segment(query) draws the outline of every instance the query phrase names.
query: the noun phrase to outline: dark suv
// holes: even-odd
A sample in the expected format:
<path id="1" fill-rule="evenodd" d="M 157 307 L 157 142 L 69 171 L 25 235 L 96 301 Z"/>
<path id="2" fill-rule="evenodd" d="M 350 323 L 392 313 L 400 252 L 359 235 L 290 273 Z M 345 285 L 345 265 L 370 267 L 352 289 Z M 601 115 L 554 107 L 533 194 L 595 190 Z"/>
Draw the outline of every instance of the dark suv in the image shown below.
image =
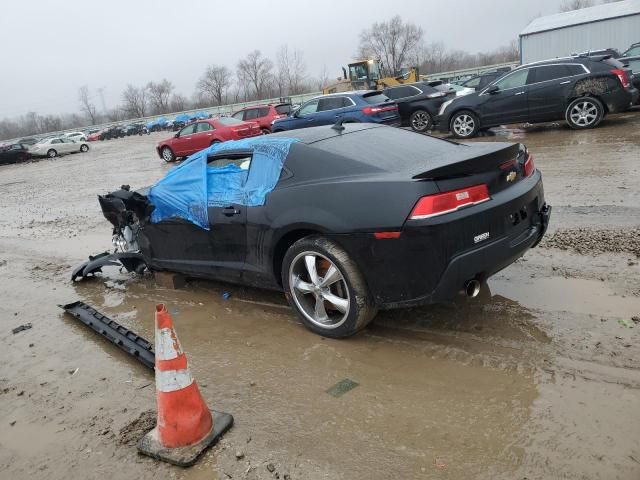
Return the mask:
<path id="1" fill-rule="evenodd" d="M 524 65 L 502 76 L 480 91 L 443 103 L 439 111 L 438 124 L 440 132 L 450 132 L 458 138 L 471 138 L 481 130 L 504 124 L 547 122 L 565 119 L 572 129 L 595 128 L 606 114 L 627 110 L 638 99 L 638 90 L 630 83 L 630 73 L 621 62 L 608 56 L 576 56 L 545 61 Z"/>
<path id="2" fill-rule="evenodd" d="M 422 133 L 432 129 L 434 123 L 433 119 L 437 116 L 441 104 L 450 96 L 455 96 L 455 91 L 442 91 L 426 83 L 420 82 L 409 84 L 404 84 L 383 89 L 384 94 L 391 99 L 396 101 L 401 119 L 402 126 L 409 126 L 415 131 Z"/>

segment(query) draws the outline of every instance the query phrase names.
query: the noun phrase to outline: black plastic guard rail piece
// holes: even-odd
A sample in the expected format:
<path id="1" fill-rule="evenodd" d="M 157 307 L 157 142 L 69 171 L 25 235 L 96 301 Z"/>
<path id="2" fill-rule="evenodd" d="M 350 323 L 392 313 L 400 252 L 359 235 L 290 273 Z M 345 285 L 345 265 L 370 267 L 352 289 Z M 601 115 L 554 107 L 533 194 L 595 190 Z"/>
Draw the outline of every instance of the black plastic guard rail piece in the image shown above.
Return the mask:
<path id="1" fill-rule="evenodd" d="M 107 317 L 88 305 L 80 301 L 76 301 L 65 305 L 59 305 L 59 307 L 104 337 L 124 351 L 130 354 L 143 364 L 149 368 L 154 369 L 155 363 L 155 355 L 153 349 L 153 345 L 146 340 L 130 330 Z"/>

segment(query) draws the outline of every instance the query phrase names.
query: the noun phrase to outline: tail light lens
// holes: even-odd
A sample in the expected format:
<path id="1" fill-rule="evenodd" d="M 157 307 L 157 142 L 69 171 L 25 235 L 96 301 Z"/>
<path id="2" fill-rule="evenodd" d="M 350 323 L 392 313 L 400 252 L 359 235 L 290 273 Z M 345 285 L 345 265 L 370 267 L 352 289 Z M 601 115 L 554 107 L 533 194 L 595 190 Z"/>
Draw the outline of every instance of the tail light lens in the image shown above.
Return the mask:
<path id="1" fill-rule="evenodd" d="M 488 189 L 485 184 L 481 184 L 466 188 L 427 196 L 420 198 L 410 214 L 409 219 L 415 220 L 428 218 L 452 212 L 466 206 L 478 204 L 486 201 L 490 199 Z"/>
<path id="2" fill-rule="evenodd" d="M 533 155 L 529 155 L 527 159 L 524 164 L 524 176 L 527 177 L 531 176 L 535 171 L 536 169 L 534 162 Z"/>
<path id="3" fill-rule="evenodd" d="M 384 112 L 393 111 L 397 111 L 398 109 L 397 105 L 392 105 L 394 106 L 374 107 L 363 107 L 362 112 L 366 115 L 373 115 Z"/>
<path id="4" fill-rule="evenodd" d="M 612 73 L 617 76 L 623 87 L 623 88 L 627 88 L 630 86 L 629 79 L 628 79 L 626 71 L 625 71 L 621 69 L 612 69 L 611 72 Z"/>

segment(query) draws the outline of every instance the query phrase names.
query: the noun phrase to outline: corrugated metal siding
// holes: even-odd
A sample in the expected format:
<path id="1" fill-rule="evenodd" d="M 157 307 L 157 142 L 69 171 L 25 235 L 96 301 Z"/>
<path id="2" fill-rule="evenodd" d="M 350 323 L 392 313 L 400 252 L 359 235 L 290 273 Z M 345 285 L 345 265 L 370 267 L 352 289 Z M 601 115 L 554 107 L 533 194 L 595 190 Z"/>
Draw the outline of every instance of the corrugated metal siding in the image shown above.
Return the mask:
<path id="1" fill-rule="evenodd" d="M 586 24 L 572 26 L 559 29 L 521 36 L 521 53 L 522 63 L 527 63 L 559 57 L 566 57 L 572 53 L 605 48 L 616 48 L 622 52 L 628 48 L 632 43 L 640 41 L 640 15 L 634 15 L 625 17 L 605 20 Z"/>

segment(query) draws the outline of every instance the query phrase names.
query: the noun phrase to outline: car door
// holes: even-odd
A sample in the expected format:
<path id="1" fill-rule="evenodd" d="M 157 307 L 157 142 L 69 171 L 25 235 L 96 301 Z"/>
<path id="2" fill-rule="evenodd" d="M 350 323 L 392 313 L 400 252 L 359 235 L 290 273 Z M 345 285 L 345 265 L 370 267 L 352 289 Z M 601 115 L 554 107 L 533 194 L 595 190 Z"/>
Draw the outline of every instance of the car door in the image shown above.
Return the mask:
<path id="1" fill-rule="evenodd" d="M 552 64 L 554 65 L 543 65 L 532 68 L 532 73 L 529 79 L 529 85 L 528 100 L 530 121 L 535 122 L 551 121 L 563 119 L 570 91 L 573 87 L 575 76 L 587 73 L 580 65 Z"/>
<path id="2" fill-rule="evenodd" d="M 195 132 L 196 124 L 192 124 L 185 127 L 179 131 L 176 138 L 171 144 L 174 154 L 178 157 L 187 155 L 191 153 L 191 144 L 192 138 Z"/>
<path id="3" fill-rule="evenodd" d="M 527 81 L 531 68 L 524 68 L 515 71 L 499 79 L 481 91 L 480 95 L 484 101 L 479 103 L 478 108 L 481 118 L 481 122 L 483 126 L 493 126 L 503 124 L 514 123 L 527 120 L 528 116 L 528 90 Z"/>
<path id="4" fill-rule="evenodd" d="M 61 138 L 63 148 L 65 153 L 70 153 L 74 152 L 79 151 L 80 147 L 80 145 L 70 138 Z"/>
<path id="5" fill-rule="evenodd" d="M 195 132 L 192 137 L 192 145 L 195 151 L 199 151 L 208 147 L 209 147 L 212 142 L 213 136 L 213 128 L 207 121 L 197 123 Z"/>
<path id="6" fill-rule="evenodd" d="M 344 101 L 342 96 L 329 96 L 319 99 L 318 107 L 315 120 L 314 125 L 330 125 L 336 123 L 343 115 L 345 110 Z"/>
<path id="7" fill-rule="evenodd" d="M 307 102 L 300 107 L 295 114 L 296 121 L 294 123 L 294 128 L 302 128 L 314 126 L 318 125 L 317 113 L 318 109 L 319 99 L 314 99 Z"/>

